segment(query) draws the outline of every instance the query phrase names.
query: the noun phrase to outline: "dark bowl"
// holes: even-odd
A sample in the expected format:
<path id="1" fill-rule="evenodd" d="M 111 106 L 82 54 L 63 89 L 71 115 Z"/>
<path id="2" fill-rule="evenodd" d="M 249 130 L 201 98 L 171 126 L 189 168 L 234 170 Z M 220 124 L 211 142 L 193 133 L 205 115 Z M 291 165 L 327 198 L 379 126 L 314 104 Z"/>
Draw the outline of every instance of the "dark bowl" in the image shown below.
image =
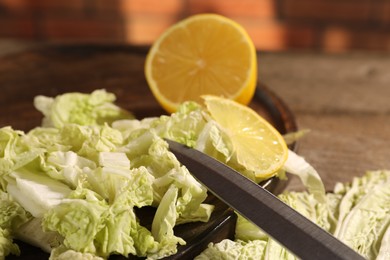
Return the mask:
<path id="1" fill-rule="evenodd" d="M 122 107 L 134 113 L 136 117 L 140 118 L 165 114 L 152 95 L 147 85 L 143 72 L 145 56 L 149 48 L 119 45 L 46 45 L 0 58 L 0 84 L 2 91 L 0 99 L 3 109 L 0 110 L 0 127 L 9 125 L 16 129 L 27 131 L 41 124 L 42 116 L 33 106 L 33 98 L 37 95 L 55 96 L 67 92 L 84 92 L 88 93 L 94 90 L 103 88 L 117 96 L 117 104 Z M 181 237 L 187 241 L 187 245 L 179 247 L 176 255 L 169 257 L 171 259 L 191 259 L 205 249 L 210 242 L 218 242 L 226 238 L 233 238 L 235 228 L 236 216 L 232 209 L 212 195 L 209 195 L 206 202 L 216 206 L 209 222 L 205 223 L 192 223 L 180 225 L 175 228 L 175 234 Z M 286 104 L 279 97 L 263 84 L 258 84 L 255 94 L 250 106 L 273 125 L 282 135 L 297 130 L 297 126 L 293 115 Z M 6 259 L 47 259 L 49 255 L 37 248 L 18 241 L 22 252 L 20 257 L 10 256 Z M 276 195 L 287 186 L 287 181 L 276 178 L 272 178 L 260 184 Z M 145 208 L 139 214 L 145 223 L 149 222 L 155 211 L 151 208 Z M 295 150 L 297 145 L 293 143 L 289 148 Z M 122 258 L 113 255 L 110 259 Z"/>

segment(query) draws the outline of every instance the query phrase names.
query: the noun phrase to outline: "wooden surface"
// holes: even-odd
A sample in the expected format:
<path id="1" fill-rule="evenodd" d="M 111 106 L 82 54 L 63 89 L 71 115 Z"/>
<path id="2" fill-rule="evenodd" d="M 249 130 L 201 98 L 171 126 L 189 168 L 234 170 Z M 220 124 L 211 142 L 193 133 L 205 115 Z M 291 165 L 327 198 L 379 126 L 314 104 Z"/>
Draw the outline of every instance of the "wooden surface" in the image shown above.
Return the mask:
<path id="1" fill-rule="evenodd" d="M 298 153 L 306 158 L 318 171 L 326 185 L 327 189 L 331 189 L 337 181 L 350 182 L 354 176 L 361 176 L 366 170 L 390 169 L 390 53 L 319 54 L 315 53 L 260 53 L 259 58 L 260 70 L 260 79 L 266 82 L 287 103 L 294 114 L 300 129 L 311 129 L 310 133 L 299 142 Z M 301 189 L 300 183 L 295 179 L 290 182 L 288 189 Z"/>
<path id="2" fill-rule="evenodd" d="M 353 53 L 347 54 L 295 53 L 265 53 L 259 52 L 259 79 L 275 92 L 287 104 L 294 115 L 300 129 L 311 129 L 310 133 L 298 142 L 298 153 L 306 158 L 318 171 L 328 189 L 332 188 L 337 181 L 351 181 L 354 176 L 361 176 L 367 170 L 390 169 L 390 53 Z M 25 43 L 10 41 L 0 41 L 0 56 L 12 55 L 31 46 L 31 43 Z M 303 187 L 297 179 L 292 178 L 287 188 L 291 190 L 299 190 Z"/>

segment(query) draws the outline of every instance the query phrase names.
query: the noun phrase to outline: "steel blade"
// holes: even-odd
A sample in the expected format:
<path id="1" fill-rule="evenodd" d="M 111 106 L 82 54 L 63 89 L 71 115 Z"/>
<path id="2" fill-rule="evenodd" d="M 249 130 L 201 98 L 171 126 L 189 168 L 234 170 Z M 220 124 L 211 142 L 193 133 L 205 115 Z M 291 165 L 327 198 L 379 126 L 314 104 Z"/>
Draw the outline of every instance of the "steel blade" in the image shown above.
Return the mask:
<path id="1" fill-rule="evenodd" d="M 171 140 L 166 140 L 169 144 L 170 150 L 177 158 L 193 175 L 196 179 L 207 187 L 212 193 L 249 220 L 259 227 L 291 252 L 301 259 L 332 260 L 338 259 L 353 260 L 365 259 L 362 256 L 289 206 L 265 189 L 226 165 L 203 153 Z"/>

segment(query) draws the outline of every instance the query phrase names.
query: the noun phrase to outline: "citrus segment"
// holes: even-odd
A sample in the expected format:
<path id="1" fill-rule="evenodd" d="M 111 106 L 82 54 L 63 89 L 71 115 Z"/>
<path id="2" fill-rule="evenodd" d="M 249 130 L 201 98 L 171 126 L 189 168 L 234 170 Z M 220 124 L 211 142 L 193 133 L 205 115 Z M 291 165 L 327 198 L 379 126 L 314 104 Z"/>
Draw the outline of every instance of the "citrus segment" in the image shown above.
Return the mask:
<path id="1" fill-rule="evenodd" d="M 155 98 L 169 112 L 174 112 L 181 103 L 189 100 L 201 102 L 200 96 L 206 94 L 222 96 L 246 104 L 252 99 L 257 79 L 257 70 L 256 51 L 252 41 L 244 29 L 237 23 L 225 17 L 214 14 L 201 14 L 192 16 L 175 24 L 166 30 L 153 45 L 149 51 L 145 65 L 145 76 Z"/>
<path id="2" fill-rule="evenodd" d="M 233 155 L 239 164 L 243 166 L 247 169 L 254 172 L 257 178 L 268 178 L 274 175 L 283 165 L 287 158 L 288 150 L 286 143 L 280 133 L 268 122 L 253 110 L 246 106 L 240 104 L 234 101 L 214 96 L 207 95 L 203 97 L 207 108 L 211 116 L 227 134 L 231 139 L 232 144 L 234 151 Z"/>

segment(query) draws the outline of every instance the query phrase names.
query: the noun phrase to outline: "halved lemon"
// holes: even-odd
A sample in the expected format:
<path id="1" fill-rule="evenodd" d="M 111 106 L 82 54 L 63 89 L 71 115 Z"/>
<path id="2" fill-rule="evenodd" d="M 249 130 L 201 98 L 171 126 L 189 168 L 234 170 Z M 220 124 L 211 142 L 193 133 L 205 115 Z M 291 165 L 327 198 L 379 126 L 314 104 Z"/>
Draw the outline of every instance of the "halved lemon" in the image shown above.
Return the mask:
<path id="1" fill-rule="evenodd" d="M 200 97 L 205 94 L 216 95 L 235 100 L 243 104 L 248 104 L 252 98 L 254 93 L 257 79 L 257 69 L 256 50 L 251 39 L 241 25 L 230 19 L 220 15 L 212 14 L 200 14 L 192 16 L 173 25 L 164 32 L 151 47 L 147 56 L 145 66 L 145 75 L 149 86 L 153 94 L 162 107 L 169 112 L 175 112 L 177 108 L 182 102 L 191 100 L 198 102 L 202 102 Z"/>
<path id="2" fill-rule="evenodd" d="M 205 104 L 212 118 L 218 123 L 222 130 L 230 136 L 233 149 L 233 157 L 237 162 L 248 170 L 253 171 L 257 178 L 265 179 L 274 176 L 277 172 L 284 164 L 288 155 L 288 149 L 283 137 L 271 124 L 250 108 L 231 100 L 215 96 L 203 96 Z"/>

